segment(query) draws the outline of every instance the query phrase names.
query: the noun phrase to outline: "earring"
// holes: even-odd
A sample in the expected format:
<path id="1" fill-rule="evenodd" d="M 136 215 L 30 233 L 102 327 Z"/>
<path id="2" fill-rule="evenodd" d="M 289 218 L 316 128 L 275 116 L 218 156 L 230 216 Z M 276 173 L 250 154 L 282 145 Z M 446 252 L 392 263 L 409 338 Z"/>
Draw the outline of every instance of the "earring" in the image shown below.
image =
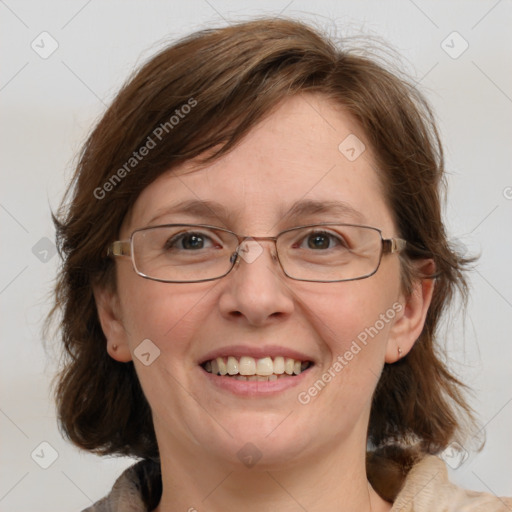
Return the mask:
<path id="1" fill-rule="evenodd" d="M 113 344 L 112 349 L 114 351 L 116 351 L 118 347 L 116 344 Z"/>
<path id="2" fill-rule="evenodd" d="M 402 350 L 399 346 L 398 348 L 398 354 L 399 360 L 402 356 Z"/>

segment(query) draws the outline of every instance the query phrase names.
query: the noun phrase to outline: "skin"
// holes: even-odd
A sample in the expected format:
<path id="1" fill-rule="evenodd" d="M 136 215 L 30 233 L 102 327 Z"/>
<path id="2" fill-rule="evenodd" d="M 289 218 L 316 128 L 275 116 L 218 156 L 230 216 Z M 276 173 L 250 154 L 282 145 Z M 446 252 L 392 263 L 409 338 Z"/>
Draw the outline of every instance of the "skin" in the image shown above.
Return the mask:
<path id="1" fill-rule="evenodd" d="M 136 275 L 128 258 L 117 258 L 117 292 L 95 289 L 101 323 L 108 341 L 106 349 L 116 361 L 134 361 L 141 384 L 151 406 L 162 462 L 163 494 L 157 512 L 243 510 L 315 511 L 364 510 L 383 511 L 392 508 L 369 487 L 365 471 L 366 434 L 373 392 L 385 362 L 392 363 L 398 359 L 398 347 L 405 356 L 421 332 L 432 294 L 432 280 L 418 281 L 409 297 L 400 288 L 399 256 L 384 255 L 378 272 L 368 279 L 337 283 L 298 282 L 285 277 L 273 256 L 274 244 L 262 241 L 263 253 L 252 263 L 241 262 L 228 276 L 216 281 L 188 284 L 158 283 Z M 316 222 L 355 222 L 352 217 L 317 215 L 298 220 L 284 216 L 294 202 L 301 199 L 336 200 L 347 202 L 365 217 L 365 224 L 381 229 L 385 238 L 398 235 L 383 193 L 370 147 L 356 122 L 327 99 L 314 95 L 303 95 L 284 100 L 273 113 L 253 129 L 232 152 L 202 169 L 192 161 L 162 175 L 141 193 L 121 228 L 120 239 L 127 239 L 135 228 L 174 222 L 213 223 L 243 235 L 272 236 L 289 227 Z M 211 385 L 196 362 L 211 349 L 238 344 L 253 346 L 277 345 L 294 348 L 310 356 L 316 363 L 302 384 L 270 397 L 239 397 Z M 344 354 L 361 331 L 372 325 L 397 302 L 404 307 L 306 406 L 299 403 L 296 394 L 306 390 L 331 367 L 339 354 Z M 231 216 L 215 220 L 186 215 L 153 217 L 182 199 L 221 200 Z M 366 151 L 352 163 L 337 148 L 351 132 L 366 144 Z M 160 349 L 160 357 L 146 367 L 132 354 L 142 340 L 149 338 Z M 250 441 L 263 456 L 253 468 L 246 467 L 236 453 Z"/>

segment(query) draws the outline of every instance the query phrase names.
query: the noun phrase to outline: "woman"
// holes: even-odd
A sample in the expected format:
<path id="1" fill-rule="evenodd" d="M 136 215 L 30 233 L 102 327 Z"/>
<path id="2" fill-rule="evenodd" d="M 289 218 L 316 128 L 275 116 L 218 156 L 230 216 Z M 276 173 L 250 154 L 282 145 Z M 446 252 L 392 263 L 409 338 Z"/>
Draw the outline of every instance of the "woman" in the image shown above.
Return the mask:
<path id="1" fill-rule="evenodd" d="M 448 246 L 440 214 L 440 190 L 443 180 L 443 156 L 431 112 L 418 91 L 373 61 L 341 49 L 298 21 L 265 19 L 190 35 L 153 58 L 122 89 L 85 144 L 68 199 L 56 224 L 64 263 L 56 294 L 56 308 L 62 308 L 62 337 L 69 359 L 61 374 L 57 394 L 61 425 L 74 444 L 96 453 L 130 455 L 143 459 L 120 476 L 109 496 L 90 507 L 88 511 L 316 510 L 401 511 L 424 510 L 506 510 L 512 502 L 457 488 L 447 480 L 444 464 L 436 455 L 461 436 L 461 413 L 472 419 L 459 384 L 436 354 L 436 328 L 455 291 L 467 292 L 463 272 L 468 263 Z"/>

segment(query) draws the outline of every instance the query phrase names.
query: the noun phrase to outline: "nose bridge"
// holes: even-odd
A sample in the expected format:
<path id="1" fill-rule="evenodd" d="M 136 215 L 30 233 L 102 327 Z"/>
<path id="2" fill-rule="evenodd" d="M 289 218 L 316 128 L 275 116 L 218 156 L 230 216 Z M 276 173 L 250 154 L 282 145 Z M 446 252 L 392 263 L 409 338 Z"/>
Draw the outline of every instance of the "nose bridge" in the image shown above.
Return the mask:
<path id="1" fill-rule="evenodd" d="M 264 241 L 266 240 L 270 240 L 274 241 L 278 238 L 277 237 L 269 236 L 265 237 L 252 237 L 253 239 L 258 240 Z"/>
<path id="2" fill-rule="evenodd" d="M 279 261 L 277 253 L 277 237 L 267 236 L 263 237 L 263 236 L 258 237 L 254 236 L 239 236 L 239 245 L 236 251 L 237 258 L 236 263 L 237 267 L 240 263 L 241 258 L 247 263 L 252 263 L 261 256 L 262 253 L 265 252 L 264 244 L 259 242 L 270 242 L 271 259 L 275 261 Z"/>
<path id="3" fill-rule="evenodd" d="M 239 241 L 241 238 L 242 242 L 247 240 L 262 241 L 271 241 L 275 242 L 277 241 L 277 237 L 268 236 L 264 237 L 260 237 L 247 235 L 242 235 L 244 236 L 239 236 Z"/>

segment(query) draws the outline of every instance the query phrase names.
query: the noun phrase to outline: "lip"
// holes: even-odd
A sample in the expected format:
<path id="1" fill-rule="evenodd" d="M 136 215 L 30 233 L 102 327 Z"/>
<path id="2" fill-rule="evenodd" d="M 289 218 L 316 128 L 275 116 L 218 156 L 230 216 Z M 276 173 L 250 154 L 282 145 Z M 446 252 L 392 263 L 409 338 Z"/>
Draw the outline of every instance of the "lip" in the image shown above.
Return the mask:
<path id="1" fill-rule="evenodd" d="M 304 386 L 304 379 L 308 377 L 314 365 L 303 371 L 298 375 L 281 378 L 274 381 L 269 381 L 265 382 L 259 381 L 241 381 L 232 377 L 213 375 L 200 366 L 198 368 L 211 384 L 221 390 L 230 392 L 236 395 L 248 397 L 256 397 L 273 396 L 301 384 Z"/>
<path id="2" fill-rule="evenodd" d="M 309 356 L 293 349 L 275 345 L 270 345 L 253 347 L 244 345 L 234 345 L 230 346 L 222 347 L 214 350 L 201 357 L 197 364 L 201 365 L 210 360 L 220 357 L 227 357 L 232 356 L 238 358 L 245 356 L 253 357 L 255 359 L 260 359 L 266 357 L 274 358 L 280 356 L 302 361 L 309 361 L 314 364 L 315 360 Z"/>

